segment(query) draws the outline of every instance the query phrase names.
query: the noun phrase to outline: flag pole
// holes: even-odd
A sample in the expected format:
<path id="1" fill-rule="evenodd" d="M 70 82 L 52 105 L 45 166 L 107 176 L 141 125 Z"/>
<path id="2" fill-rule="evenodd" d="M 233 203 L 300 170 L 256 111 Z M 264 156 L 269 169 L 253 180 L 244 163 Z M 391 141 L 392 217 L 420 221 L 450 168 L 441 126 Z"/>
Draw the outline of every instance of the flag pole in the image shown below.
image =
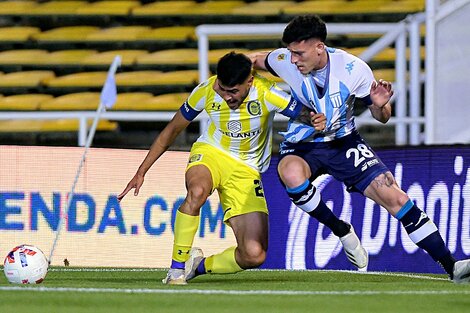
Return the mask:
<path id="1" fill-rule="evenodd" d="M 109 69 L 106 80 L 103 86 L 100 97 L 100 103 L 98 107 L 91 127 L 88 133 L 85 147 L 69 194 L 68 195 L 67 204 L 62 214 L 60 214 L 56 233 L 50 252 L 48 260 L 49 265 L 51 264 L 53 255 L 61 232 L 63 222 L 67 216 L 72 201 L 76 186 L 90 146 L 91 146 L 101 115 L 107 108 L 112 108 L 112 107 L 116 101 L 117 95 L 117 90 L 114 77 L 118 67 L 121 65 L 121 58 L 118 54 L 114 59 Z"/>

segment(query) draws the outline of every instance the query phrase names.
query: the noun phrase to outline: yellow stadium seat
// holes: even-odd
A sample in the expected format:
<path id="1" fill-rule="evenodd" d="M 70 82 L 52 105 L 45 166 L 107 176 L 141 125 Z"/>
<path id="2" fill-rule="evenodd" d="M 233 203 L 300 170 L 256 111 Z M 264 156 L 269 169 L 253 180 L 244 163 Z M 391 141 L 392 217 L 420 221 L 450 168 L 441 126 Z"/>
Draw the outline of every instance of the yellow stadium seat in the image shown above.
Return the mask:
<path id="1" fill-rule="evenodd" d="M 54 65 L 70 65 L 76 66 L 80 64 L 87 58 L 96 54 L 97 54 L 97 50 L 80 49 L 75 50 L 66 50 L 51 52 L 48 54 L 48 58 L 45 58 L 41 60 L 38 60 L 37 64 Z"/>
<path id="2" fill-rule="evenodd" d="M 41 42 L 42 41 L 85 41 L 90 34 L 98 32 L 101 28 L 94 26 L 68 26 L 64 27 L 60 27 L 39 33 L 34 35 L 33 38 Z"/>
<path id="3" fill-rule="evenodd" d="M 72 15 L 76 14 L 78 8 L 89 5 L 86 1 L 80 1 L 59 0 L 55 1 L 51 1 L 45 2 L 33 7 L 30 11 L 25 14 L 38 15 Z"/>
<path id="4" fill-rule="evenodd" d="M 10 133 L 15 132 L 77 132 L 79 128 L 79 121 L 76 119 L 60 119 L 56 120 L 10 120 L 0 121 L 0 132 L 6 132 Z M 115 131 L 118 127 L 117 123 L 106 120 L 100 120 L 97 126 L 97 131 Z M 88 121 L 88 125 L 91 126 L 92 121 Z"/>
<path id="5" fill-rule="evenodd" d="M 44 70 L 42 71 L 30 71 L 14 72 L 2 75 L 0 81 L 0 87 L 37 87 L 45 83 L 49 80 L 55 77 L 54 71 Z"/>
<path id="6" fill-rule="evenodd" d="M 41 32 L 39 28 L 35 27 L 25 26 L 15 26 L 11 27 L 0 27 L 0 42 L 9 41 L 26 41 L 32 38 L 36 34 L 40 33 Z"/>
<path id="7" fill-rule="evenodd" d="M 221 16 L 226 15 L 230 15 L 235 8 L 245 5 L 244 1 L 219 1 L 221 0 L 214 1 L 210 1 L 201 2 L 194 6 L 189 10 L 182 11 L 178 14 L 183 15 L 217 15 Z"/>
<path id="8" fill-rule="evenodd" d="M 372 58 L 373 61 L 392 62 L 394 62 L 396 58 L 396 52 L 394 48 L 388 47 L 383 50 L 376 55 Z M 356 56 L 358 56 L 368 48 L 366 47 L 356 47 L 354 48 L 344 49 L 348 52 Z M 425 59 L 425 47 L 421 47 L 420 50 L 420 55 L 421 59 Z M 409 57 L 409 48 L 407 48 L 406 54 L 408 59 Z"/>
<path id="9" fill-rule="evenodd" d="M 157 40 L 164 41 L 164 40 L 171 41 L 177 41 L 196 40 L 195 27 L 193 26 L 174 26 L 170 27 L 161 27 L 157 28 L 141 33 L 137 36 L 137 40 L 146 40 L 159 41 Z"/>
<path id="10" fill-rule="evenodd" d="M 168 65 L 193 65 L 198 63 L 198 49 L 176 49 L 162 50 L 151 53 L 137 57 L 137 64 L 141 64 Z"/>
<path id="11" fill-rule="evenodd" d="M 125 66 L 126 65 L 130 65 L 135 64 L 138 58 L 146 55 L 149 53 L 145 50 L 113 50 L 109 51 L 93 54 L 83 59 L 81 63 L 83 65 L 110 65 L 113 61 L 116 56 L 119 55 L 121 56 L 121 65 Z"/>
<path id="12" fill-rule="evenodd" d="M 197 5 L 196 1 L 171 1 L 171 5 L 168 5 L 168 2 L 164 1 L 155 1 L 155 2 L 138 7 L 132 9 L 132 15 L 137 16 L 148 16 L 171 15 L 178 15 L 182 12 L 190 10 Z"/>
<path id="13" fill-rule="evenodd" d="M 143 101 L 141 105 L 146 109 L 142 110 L 155 111 L 177 111 L 186 100 L 190 93 L 172 93 L 170 94 L 166 94 L 155 96 L 153 98 Z"/>
<path id="14" fill-rule="evenodd" d="M 400 0 L 396 1 L 392 1 L 387 3 L 383 5 L 378 8 L 377 13 L 411 13 L 423 11 L 425 10 L 425 0 Z"/>
<path id="15" fill-rule="evenodd" d="M 145 92 L 133 92 L 129 93 L 119 93 L 115 104 L 111 110 L 116 111 L 133 111 L 145 109 L 142 105 L 143 102 L 153 97 L 153 94 Z"/>
<path id="16" fill-rule="evenodd" d="M 151 30 L 151 28 L 147 26 L 121 26 L 119 27 L 107 28 L 97 32 L 92 33 L 87 36 L 87 41 L 134 41 L 143 33 L 147 32 Z"/>
<path id="17" fill-rule="evenodd" d="M 187 70 L 185 71 L 178 71 L 166 72 L 164 73 L 160 71 L 144 71 L 124 72 L 116 74 L 116 82 L 118 86 L 134 86 L 157 85 L 195 85 L 198 81 L 198 70 Z"/>
<path id="18" fill-rule="evenodd" d="M 30 111 L 38 110 L 40 103 L 46 100 L 52 99 L 53 97 L 52 95 L 44 94 L 20 94 L 18 95 L 14 95 L 0 98 L 0 110 L 4 110 L 23 111 L 23 110 Z"/>
<path id="19" fill-rule="evenodd" d="M 41 102 L 38 108 L 43 111 L 62 111 L 81 110 L 85 111 L 92 110 L 96 110 L 100 103 L 100 92 L 83 92 L 79 93 L 74 93 L 61 96 L 48 100 Z"/>
<path id="20" fill-rule="evenodd" d="M 115 0 L 111 1 L 101 1 L 90 3 L 86 6 L 80 7 L 77 9 L 76 13 L 80 15 L 127 15 L 130 13 L 131 9 L 140 6 L 140 3 L 137 1 L 129 1 Z"/>
<path id="21" fill-rule="evenodd" d="M 99 71 L 97 72 L 83 72 L 71 74 L 54 78 L 47 81 L 46 85 L 53 88 L 64 87 L 101 87 L 104 83 L 107 76 L 107 72 L 103 71 Z"/>
<path id="22" fill-rule="evenodd" d="M 382 79 L 387 81 L 390 82 L 395 82 L 395 69 L 377 69 L 372 71 L 376 80 Z"/>
<path id="23" fill-rule="evenodd" d="M 247 16 L 251 15 L 260 16 L 272 16 L 281 15 L 283 8 L 293 4 L 293 1 L 257 1 L 238 7 L 234 8 L 231 13 L 233 15 L 243 15 Z"/>
<path id="24" fill-rule="evenodd" d="M 0 15 L 20 15 L 30 13 L 35 6 L 39 5 L 34 1 L 25 1 L 22 0 L 18 1 L 4 1 L 0 2 Z"/>
<path id="25" fill-rule="evenodd" d="M 47 58 L 48 54 L 47 50 L 33 49 L 27 49 L 23 50 L 11 50 L 0 52 L 0 64 L 13 64 L 18 65 L 35 64 L 42 59 Z"/>

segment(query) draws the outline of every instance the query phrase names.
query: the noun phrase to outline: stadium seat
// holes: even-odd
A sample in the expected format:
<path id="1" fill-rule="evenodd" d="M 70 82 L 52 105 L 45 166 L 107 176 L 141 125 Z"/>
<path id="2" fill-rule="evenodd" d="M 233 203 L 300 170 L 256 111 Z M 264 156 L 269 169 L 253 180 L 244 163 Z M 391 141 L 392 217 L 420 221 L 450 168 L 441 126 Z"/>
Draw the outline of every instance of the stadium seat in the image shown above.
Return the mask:
<path id="1" fill-rule="evenodd" d="M 100 92 L 82 92 L 80 93 L 74 93 L 61 96 L 41 102 L 39 106 L 39 110 L 44 111 L 61 111 L 82 110 L 84 111 L 93 110 L 93 111 L 97 109 L 100 102 Z"/>
<path id="2" fill-rule="evenodd" d="M 61 1 L 57 0 L 55 1 L 50 1 L 38 4 L 37 6 L 33 6 L 30 11 L 24 13 L 22 14 L 29 15 L 72 15 L 76 14 L 78 8 L 89 5 L 86 1 L 73 1 L 65 0 Z"/>
<path id="3" fill-rule="evenodd" d="M 168 5 L 168 2 L 164 1 L 158 1 L 138 7 L 132 9 L 132 15 L 137 16 L 155 16 L 168 15 L 177 16 L 182 12 L 189 11 L 193 9 L 193 7 L 197 5 L 196 1 L 188 1 L 182 0 L 184 1 L 171 1 L 171 5 Z"/>
<path id="4" fill-rule="evenodd" d="M 209 50 L 208 55 L 209 63 L 212 64 L 217 64 L 217 63 L 221 57 L 228 53 L 232 51 L 236 51 L 238 53 L 247 53 L 250 51 L 247 49 L 234 49 L 230 48 L 232 49 L 219 49 Z"/>
<path id="5" fill-rule="evenodd" d="M 73 66 L 75 67 L 83 63 L 85 59 L 94 55 L 97 54 L 97 50 L 81 49 L 73 49 L 71 50 L 66 50 L 51 52 L 48 55 L 48 57 L 41 60 L 38 60 L 37 64 L 50 65 L 48 66 L 67 65 Z"/>
<path id="6" fill-rule="evenodd" d="M 230 15 L 235 8 L 243 6 L 245 3 L 242 1 L 233 0 L 235 1 L 224 1 L 222 0 L 214 1 L 208 0 L 210 1 L 201 2 L 194 6 L 190 8 L 190 10 L 181 11 L 179 15 L 203 15 L 201 16 L 210 15 L 217 15 L 219 16 Z"/>
<path id="7" fill-rule="evenodd" d="M 93 87 L 98 88 L 103 86 L 107 76 L 107 72 L 103 71 L 96 72 L 82 72 L 56 77 L 47 81 L 46 86 L 52 88 L 62 88 L 67 87 L 80 88 L 91 88 Z"/>
<path id="8" fill-rule="evenodd" d="M 34 7 L 38 5 L 36 1 L 25 1 L 19 0 L 21 1 L 4 1 L 0 2 L 0 15 L 20 15 L 30 13 Z"/>
<path id="9" fill-rule="evenodd" d="M 132 92 L 130 93 L 119 93 L 115 104 L 111 110 L 116 111 L 133 111 L 146 110 L 146 107 L 141 104 L 154 96 L 150 93 L 144 92 Z"/>
<path id="10" fill-rule="evenodd" d="M 145 65 L 194 65 L 198 63 L 198 49 L 170 49 L 168 50 L 164 50 L 158 51 L 137 57 L 136 64 Z"/>
<path id="11" fill-rule="evenodd" d="M 116 82 L 118 86 L 134 86 L 157 85 L 193 85 L 197 84 L 198 80 L 198 70 L 186 70 L 184 71 L 173 71 L 169 72 L 153 71 L 144 71 L 124 72 L 116 74 Z"/>
<path id="12" fill-rule="evenodd" d="M 166 94 L 155 96 L 142 102 L 143 110 L 154 111 L 177 111 L 186 100 L 190 93 L 172 93 L 170 94 Z"/>
<path id="13" fill-rule="evenodd" d="M 80 15 L 128 15 L 131 11 L 131 9 L 140 6 L 140 2 L 136 1 L 128 0 L 129 1 L 115 0 L 111 1 L 101 1 L 90 3 L 88 5 L 80 7 L 75 12 Z"/>
<path id="14" fill-rule="evenodd" d="M 86 37 L 87 41 L 133 41 L 137 39 L 140 34 L 147 32 L 151 30 L 151 28 L 147 26 L 122 26 L 118 27 L 106 28 L 96 32 L 90 34 Z"/>
<path id="15" fill-rule="evenodd" d="M 17 42 L 26 41 L 32 38 L 36 34 L 40 33 L 41 31 L 38 27 L 24 26 L 14 26 L 12 27 L 0 27 L 0 42 L 9 42 L 13 41 Z"/>
<path id="16" fill-rule="evenodd" d="M 40 42 L 61 42 L 65 41 L 70 42 L 85 41 L 90 34 L 98 32 L 100 28 L 96 26 L 67 26 L 63 27 L 60 27 L 38 33 L 33 36 L 34 39 Z"/>
<path id="17" fill-rule="evenodd" d="M 388 47 L 390 48 L 386 48 L 373 57 L 372 61 L 387 62 L 394 62 L 396 58 L 396 52 L 394 48 Z M 366 47 L 356 47 L 354 48 L 344 49 L 348 52 L 354 55 L 358 56 L 368 48 Z M 420 55 L 421 59 L 425 59 L 425 47 L 421 47 L 420 51 Z M 407 59 L 409 56 L 409 49 L 407 49 L 406 53 L 407 55 Z"/>
<path id="18" fill-rule="evenodd" d="M 376 12 L 379 13 L 411 13 L 423 11 L 425 10 L 425 0 L 401 0 L 397 1 L 391 1 L 379 7 L 378 8 Z"/>
<path id="19" fill-rule="evenodd" d="M 0 88 L 11 87 L 37 87 L 44 84 L 49 80 L 55 77 L 54 71 L 45 70 L 43 71 L 26 71 L 14 72 L 2 75 L 0 81 Z"/>
<path id="20" fill-rule="evenodd" d="M 18 94 L 20 95 L 15 95 L 3 97 L 0 98 L 0 110 L 5 111 L 9 110 L 12 111 L 31 111 L 38 110 L 40 103 L 46 100 L 52 99 L 53 97 L 52 95 L 44 94 Z"/>
<path id="21" fill-rule="evenodd" d="M 36 132 L 74 132 L 78 131 L 79 127 L 79 121 L 76 119 L 60 119 L 56 120 L 10 120 L 0 121 L 0 132 L 4 133 L 5 132 L 11 133 L 16 132 L 29 132 L 27 133 Z M 117 123 L 106 120 L 100 120 L 97 126 L 97 131 L 115 131 L 118 127 Z M 91 126 L 92 121 L 88 121 L 88 125 Z"/>
<path id="22" fill-rule="evenodd" d="M 372 71 L 376 80 L 382 79 L 387 81 L 390 82 L 395 82 L 395 69 L 376 69 Z"/>
<path id="23" fill-rule="evenodd" d="M 284 8 L 294 3 L 294 0 L 290 1 L 258 1 L 234 8 L 231 13 L 233 15 L 240 15 L 247 16 L 245 15 L 267 16 L 276 16 L 281 14 L 283 9 Z"/>
<path id="24" fill-rule="evenodd" d="M 35 64 L 39 61 L 42 60 L 48 56 L 48 52 L 46 50 L 36 49 L 27 49 L 23 50 L 11 50 L 0 52 L 0 65 L 20 65 Z"/>
<path id="25" fill-rule="evenodd" d="M 81 64 L 86 66 L 93 65 L 102 65 L 109 66 L 117 55 L 121 55 L 121 65 L 125 66 L 132 65 L 137 62 L 138 58 L 146 55 L 149 53 L 145 50 L 112 50 L 108 51 L 94 54 L 88 56 L 84 58 Z"/>
<path id="26" fill-rule="evenodd" d="M 196 40 L 195 27 L 193 26 L 172 26 L 170 27 L 161 27 L 149 30 L 141 33 L 137 35 L 137 40 L 167 41 L 179 41 Z"/>

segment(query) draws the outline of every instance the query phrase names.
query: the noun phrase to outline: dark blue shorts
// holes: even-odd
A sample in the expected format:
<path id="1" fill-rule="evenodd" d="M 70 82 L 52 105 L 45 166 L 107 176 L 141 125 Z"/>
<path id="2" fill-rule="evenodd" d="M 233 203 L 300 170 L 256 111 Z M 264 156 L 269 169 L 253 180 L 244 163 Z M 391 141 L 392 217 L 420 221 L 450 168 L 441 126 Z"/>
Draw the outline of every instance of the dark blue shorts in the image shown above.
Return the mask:
<path id="1" fill-rule="evenodd" d="M 295 155 L 301 157 L 308 163 L 312 173 L 312 180 L 323 174 L 329 174 L 338 180 L 345 183 L 349 191 L 358 191 L 362 193 L 377 176 L 389 170 L 371 148 L 356 131 L 344 137 L 328 142 L 306 142 L 296 143 L 282 142 L 280 152 L 280 159 L 290 155 Z"/>

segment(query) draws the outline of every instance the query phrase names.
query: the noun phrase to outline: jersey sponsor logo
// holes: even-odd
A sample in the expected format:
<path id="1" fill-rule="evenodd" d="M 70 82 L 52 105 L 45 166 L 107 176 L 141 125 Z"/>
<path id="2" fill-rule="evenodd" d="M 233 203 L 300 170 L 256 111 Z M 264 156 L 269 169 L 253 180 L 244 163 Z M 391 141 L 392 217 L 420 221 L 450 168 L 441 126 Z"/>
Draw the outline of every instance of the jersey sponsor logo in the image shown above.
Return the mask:
<path id="1" fill-rule="evenodd" d="M 252 131 L 248 132 L 240 133 L 239 132 L 235 133 L 227 131 L 224 131 L 220 130 L 222 133 L 223 134 L 232 138 L 248 138 L 253 137 L 261 133 L 261 129 L 259 129 Z"/>
<path id="2" fill-rule="evenodd" d="M 188 163 L 190 164 L 191 163 L 198 162 L 202 160 L 203 155 L 201 154 L 195 154 L 191 156 Z"/>
<path id="3" fill-rule="evenodd" d="M 217 111 L 219 111 L 221 107 L 221 104 L 219 103 L 213 102 L 215 103 L 212 103 L 211 109 Z"/>
<path id="4" fill-rule="evenodd" d="M 240 132 L 242 128 L 241 123 L 240 121 L 230 121 L 227 123 L 227 127 L 230 132 L 236 133 Z"/>
<path id="5" fill-rule="evenodd" d="M 347 63 L 345 68 L 351 76 L 351 73 L 354 67 L 354 62 L 356 61 L 351 61 L 353 62 Z"/>
<path id="6" fill-rule="evenodd" d="M 253 116 L 257 116 L 261 114 L 261 105 L 259 101 L 255 100 L 251 101 L 250 100 L 247 104 L 247 109 L 249 114 Z"/>
<path id="7" fill-rule="evenodd" d="M 277 57 L 277 61 L 282 61 L 286 59 L 286 54 L 282 53 L 283 54 L 279 54 Z"/>
<path id="8" fill-rule="evenodd" d="M 285 150 L 281 150 L 280 153 L 281 155 L 293 152 L 296 150 L 294 149 L 287 149 Z"/>
<path id="9" fill-rule="evenodd" d="M 334 108 L 338 108 L 341 107 L 342 101 L 341 96 L 339 92 L 336 93 L 328 95 L 330 96 L 331 102 Z"/>

